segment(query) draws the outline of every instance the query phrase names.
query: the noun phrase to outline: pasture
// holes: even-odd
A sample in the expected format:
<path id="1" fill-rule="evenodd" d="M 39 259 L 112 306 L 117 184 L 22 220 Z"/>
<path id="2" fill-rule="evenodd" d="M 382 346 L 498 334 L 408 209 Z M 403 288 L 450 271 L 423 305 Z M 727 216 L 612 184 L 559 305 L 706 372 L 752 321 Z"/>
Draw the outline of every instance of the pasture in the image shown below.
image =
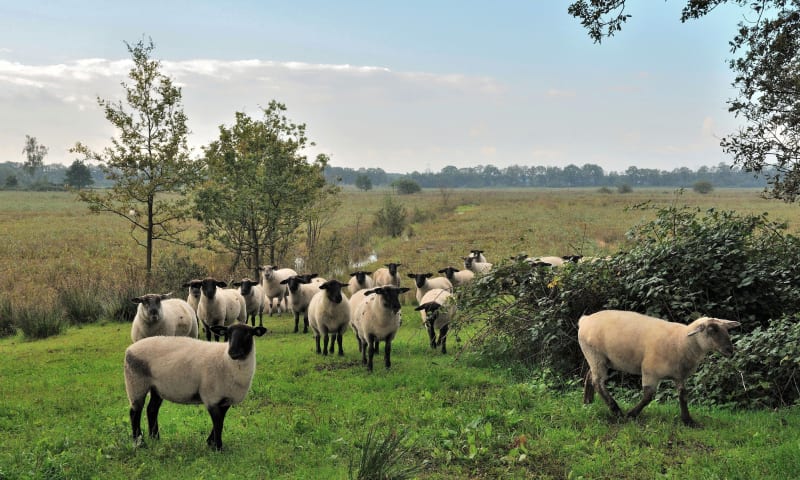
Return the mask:
<path id="1" fill-rule="evenodd" d="M 447 356 L 431 350 L 412 304 L 403 307 L 403 323 L 393 349 L 391 370 L 386 371 L 379 359 L 372 375 L 361 365 L 353 333 L 345 334 L 345 357 L 314 355 L 312 336 L 294 333 L 290 314 L 264 319 L 270 332 L 257 340 L 257 367 L 252 389 L 243 403 L 230 409 L 225 424 L 223 453 L 212 452 L 205 443 L 211 420 L 202 407 L 165 403 L 160 412 L 161 439 L 133 448 L 122 374 L 123 351 L 130 342 L 130 325 L 111 319 L 68 329 L 64 334 L 33 342 L 19 335 L 0 339 L 0 478 L 348 478 L 350 459 L 357 459 L 369 430 L 405 432 L 406 462 L 420 466 L 417 478 L 795 478 L 800 449 L 800 413 L 795 407 L 772 411 L 737 411 L 691 404 L 692 415 L 704 426 L 700 430 L 683 427 L 676 402 L 650 405 L 637 421 L 614 421 L 601 401 L 584 407 L 579 381 L 555 391 L 547 372 L 526 372 L 509 365 L 492 365 L 458 348 L 469 340 L 469 331 L 449 340 Z M 327 228 L 338 232 L 354 261 L 373 251 L 379 260 L 364 267 L 370 271 L 388 261 L 402 261 L 401 273 L 416 271 L 434 271 L 446 265 L 460 266 L 460 257 L 473 248 L 485 249 L 490 262 L 517 255 L 609 254 L 624 246 L 626 229 L 649 216 L 650 211 L 626 208 L 647 201 L 761 213 L 787 222 L 792 233 L 800 228 L 798 206 L 762 199 L 755 190 L 718 190 L 708 195 L 660 190 L 635 190 L 632 194 L 604 194 L 591 190 L 475 190 L 429 191 L 398 199 L 417 220 L 398 238 L 385 238 L 372 231 L 372 218 L 386 192 L 345 192 L 343 206 Z M 130 241 L 128 226 L 110 215 L 92 215 L 67 193 L 0 192 L 0 295 L 14 303 L 55 305 L 58 289 L 83 287 L 112 290 L 137 278 L 144 252 Z M 235 278 L 245 271 L 229 272 L 231 259 L 225 255 L 167 247 L 163 257 L 184 256 L 220 278 Z M 619 401 L 629 406 L 639 396 Z"/>

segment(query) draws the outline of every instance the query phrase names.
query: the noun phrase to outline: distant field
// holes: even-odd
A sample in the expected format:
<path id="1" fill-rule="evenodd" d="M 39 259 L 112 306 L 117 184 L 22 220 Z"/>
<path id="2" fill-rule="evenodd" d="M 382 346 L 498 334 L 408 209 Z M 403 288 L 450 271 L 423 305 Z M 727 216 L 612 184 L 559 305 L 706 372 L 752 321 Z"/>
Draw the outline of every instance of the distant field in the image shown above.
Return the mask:
<path id="1" fill-rule="evenodd" d="M 522 252 L 532 255 L 601 254 L 616 251 L 624 240 L 625 232 L 634 224 L 650 216 L 651 212 L 627 208 L 648 201 L 661 205 L 673 203 L 753 213 L 769 212 L 772 218 L 786 221 L 793 232 L 800 229 L 800 210 L 796 205 L 760 198 L 758 190 L 717 190 L 706 196 L 687 191 L 678 197 L 673 189 L 641 189 L 629 194 L 604 194 L 592 189 L 470 190 L 452 189 L 445 191 L 430 190 L 414 195 L 397 197 L 412 218 L 415 214 L 430 220 L 412 224 L 402 237 L 393 239 L 373 234 L 374 215 L 389 191 L 360 192 L 349 190 L 344 192 L 342 207 L 327 228 L 340 233 L 340 248 L 347 250 L 350 244 L 347 240 L 359 235 L 366 247 L 351 250 L 351 261 L 361 260 L 373 250 L 379 261 L 364 268 L 373 269 L 389 261 L 403 262 L 405 271 L 437 269 L 448 265 L 461 266 L 461 257 L 472 248 L 484 249 L 489 260 L 495 262 Z M 97 281 L 115 283 L 123 272 L 143 269 L 145 252 L 130 239 L 130 226 L 112 214 L 94 215 L 70 193 L 0 192 L 0 292 L 14 299 L 24 299 L 38 292 L 52 292 L 56 284 L 68 277 L 89 274 Z M 227 255 L 162 244 L 156 244 L 156 255 L 175 255 L 187 257 L 207 268 L 209 273 L 225 278 L 237 276 L 229 271 L 232 259 Z M 296 255 L 291 251 L 284 262 L 291 263 Z M 318 272 L 330 276 L 332 272 Z"/>

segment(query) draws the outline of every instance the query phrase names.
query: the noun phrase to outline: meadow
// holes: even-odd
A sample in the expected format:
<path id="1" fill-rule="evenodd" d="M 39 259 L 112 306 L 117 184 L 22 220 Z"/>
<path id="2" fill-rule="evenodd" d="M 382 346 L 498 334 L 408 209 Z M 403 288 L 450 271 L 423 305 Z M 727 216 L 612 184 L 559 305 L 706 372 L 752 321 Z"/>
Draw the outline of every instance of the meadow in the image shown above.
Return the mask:
<path id="1" fill-rule="evenodd" d="M 800 413 L 795 406 L 773 411 L 742 411 L 691 404 L 691 412 L 704 428 L 684 428 L 675 402 L 653 404 L 635 421 L 615 421 L 604 404 L 582 405 L 582 387 L 577 379 L 555 390 L 547 371 L 524 371 L 509 364 L 492 364 L 461 347 L 469 342 L 469 330 L 449 342 L 447 356 L 430 349 L 413 304 L 407 302 L 388 372 L 379 360 L 372 375 L 361 364 L 354 337 L 345 335 L 345 357 L 314 355 L 311 335 L 292 334 L 293 322 L 289 314 L 264 319 L 270 333 L 257 340 L 257 366 L 253 386 L 245 401 L 228 412 L 224 433 L 225 451 L 213 453 L 205 444 L 211 421 L 202 407 L 164 404 L 160 414 L 161 439 L 133 448 L 122 374 L 123 351 L 130 342 L 130 326 L 113 318 L 69 328 L 63 334 L 36 341 L 18 335 L 0 339 L 0 478 L 316 478 L 348 478 L 372 429 L 380 436 L 396 432 L 409 452 L 403 461 L 420 467 L 417 478 L 796 478 L 800 446 Z M 602 255 L 624 248 L 626 230 L 651 216 L 651 211 L 629 207 L 649 201 L 756 213 L 769 212 L 773 219 L 786 221 L 792 233 L 800 229 L 800 213 L 796 206 L 760 198 L 757 190 L 717 190 L 707 195 L 658 189 L 608 195 L 592 190 L 470 190 L 430 191 L 398 198 L 416 220 L 398 239 L 380 236 L 371 228 L 372 218 L 387 191 L 345 192 L 343 206 L 328 226 L 353 244 L 352 260 L 374 252 L 379 260 L 364 268 L 373 269 L 389 261 L 402 261 L 401 272 L 430 271 L 454 264 L 472 248 L 483 248 L 492 262 L 523 252 L 534 255 Z M 110 215 L 92 215 L 68 193 L 0 192 L 0 295 L 16 304 L 54 304 L 59 288 L 84 286 L 112 289 L 143 265 L 143 251 L 131 242 L 127 225 Z M 163 255 L 184 255 L 223 279 L 244 273 L 229 271 L 231 258 L 201 250 L 191 252 L 169 247 Z"/>

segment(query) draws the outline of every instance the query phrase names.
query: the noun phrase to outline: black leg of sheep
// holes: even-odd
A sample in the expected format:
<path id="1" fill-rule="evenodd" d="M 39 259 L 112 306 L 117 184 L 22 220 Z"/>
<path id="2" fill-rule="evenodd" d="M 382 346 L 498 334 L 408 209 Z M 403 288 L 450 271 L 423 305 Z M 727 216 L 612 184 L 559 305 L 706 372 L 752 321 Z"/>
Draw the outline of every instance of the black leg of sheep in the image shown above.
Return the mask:
<path id="1" fill-rule="evenodd" d="M 213 405 L 208 408 L 208 411 L 212 419 L 212 430 L 207 440 L 207 444 L 214 447 L 218 451 L 222 450 L 222 432 L 225 415 L 230 407 L 229 405 Z"/>
<path id="2" fill-rule="evenodd" d="M 150 394 L 151 398 L 147 408 L 147 413 L 149 436 L 154 439 L 159 439 L 160 437 L 158 422 L 158 415 L 160 407 L 164 399 L 153 389 L 151 389 Z"/>

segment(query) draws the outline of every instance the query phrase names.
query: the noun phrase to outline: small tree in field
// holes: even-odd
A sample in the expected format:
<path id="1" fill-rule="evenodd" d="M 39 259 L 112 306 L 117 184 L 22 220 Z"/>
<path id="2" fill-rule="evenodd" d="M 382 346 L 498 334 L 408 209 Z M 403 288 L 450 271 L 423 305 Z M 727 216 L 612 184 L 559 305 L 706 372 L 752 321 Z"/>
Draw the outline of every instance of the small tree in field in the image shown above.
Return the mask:
<path id="1" fill-rule="evenodd" d="M 188 131 L 181 101 L 181 90 L 173 84 L 172 80 L 160 72 L 160 62 L 150 57 L 155 47 L 151 40 L 148 44 L 140 41 L 134 45 L 126 44 L 134 63 L 129 75 L 134 84 L 122 83 L 126 96 L 126 102 L 98 99 L 98 104 L 103 108 L 107 120 L 117 129 L 118 137 L 112 139 L 112 146 L 99 153 L 91 151 L 87 146 L 77 143 L 71 151 L 84 154 L 89 159 L 98 161 L 107 178 L 114 181 L 114 186 L 106 192 L 82 191 L 78 193 L 79 199 L 88 203 L 92 212 L 110 212 L 127 220 L 132 226 L 131 235 L 138 244 L 146 248 L 146 270 L 149 276 L 152 269 L 154 241 L 159 240 L 175 243 L 186 243 L 179 237 L 189 226 L 182 222 L 191 216 L 190 203 L 183 193 L 198 179 L 198 166 L 189 159 L 189 150 L 186 142 Z M 179 193 L 168 197 L 166 193 Z"/>
<path id="2" fill-rule="evenodd" d="M 90 185 L 94 184 L 90 169 L 86 166 L 84 162 L 76 159 L 66 170 L 64 180 L 67 185 L 74 188 L 81 189 Z"/>
<path id="3" fill-rule="evenodd" d="M 389 235 L 393 237 L 397 237 L 401 235 L 407 223 L 407 212 L 404 206 L 398 202 L 394 200 L 390 195 L 385 196 L 382 208 L 376 213 L 375 220 L 375 225 Z"/>
<path id="4" fill-rule="evenodd" d="M 421 191 L 421 187 L 414 181 L 409 179 L 399 179 L 392 183 L 392 186 L 396 188 L 399 194 L 411 194 L 416 193 Z"/>
<path id="5" fill-rule="evenodd" d="M 698 181 L 693 184 L 693 191 L 700 194 L 707 194 L 712 192 L 714 188 L 712 184 L 707 181 Z"/>
<path id="6" fill-rule="evenodd" d="M 364 174 L 357 174 L 355 181 L 355 186 L 361 190 L 368 191 L 372 189 L 372 182 L 368 175 Z"/>
<path id="7" fill-rule="evenodd" d="M 39 143 L 36 138 L 26 135 L 26 143 L 23 152 L 26 156 L 26 160 L 23 165 L 23 169 L 31 178 L 35 177 L 37 172 L 43 169 L 43 159 L 47 154 L 49 150 L 47 147 Z"/>

